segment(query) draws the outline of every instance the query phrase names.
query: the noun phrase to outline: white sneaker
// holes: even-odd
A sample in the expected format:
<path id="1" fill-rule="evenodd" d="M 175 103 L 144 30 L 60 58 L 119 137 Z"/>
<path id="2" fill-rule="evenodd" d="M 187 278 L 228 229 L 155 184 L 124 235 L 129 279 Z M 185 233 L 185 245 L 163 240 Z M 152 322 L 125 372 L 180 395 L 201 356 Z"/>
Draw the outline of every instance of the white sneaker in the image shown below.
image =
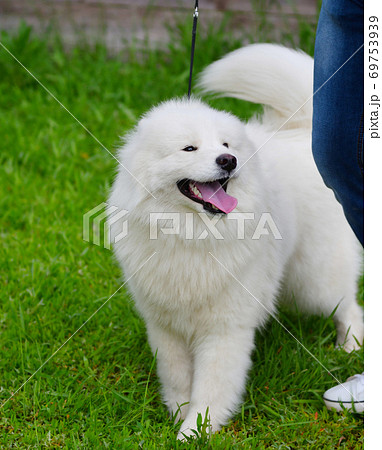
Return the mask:
<path id="1" fill-rule="evenodd" d="M 347 381 L 328 390 L 324 394 L 323 399 L 328 409 L 334 409 L 341 412 L 344 408 L 359 413 L 364 412 L 364 374 L 357 374 L 347 379 Z"/>

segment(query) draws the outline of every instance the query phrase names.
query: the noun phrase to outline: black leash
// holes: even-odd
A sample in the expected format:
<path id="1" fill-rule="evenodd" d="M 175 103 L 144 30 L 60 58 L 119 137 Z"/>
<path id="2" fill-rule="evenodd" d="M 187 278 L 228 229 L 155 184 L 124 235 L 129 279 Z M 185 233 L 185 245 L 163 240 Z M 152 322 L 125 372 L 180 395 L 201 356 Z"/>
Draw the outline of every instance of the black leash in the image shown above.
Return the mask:
<path id="1" fill-rule="evenodd" d="M 198 15 L 198 0 L 195 0 L 195 5 L 193 17 L 192 39 L 191 48 L 190 70 L 189 74 L 188 95 L 189 100 L 191 95 L 192 77 L 194 59 L 195 45 L 196 38 L 196 34 Z"/>

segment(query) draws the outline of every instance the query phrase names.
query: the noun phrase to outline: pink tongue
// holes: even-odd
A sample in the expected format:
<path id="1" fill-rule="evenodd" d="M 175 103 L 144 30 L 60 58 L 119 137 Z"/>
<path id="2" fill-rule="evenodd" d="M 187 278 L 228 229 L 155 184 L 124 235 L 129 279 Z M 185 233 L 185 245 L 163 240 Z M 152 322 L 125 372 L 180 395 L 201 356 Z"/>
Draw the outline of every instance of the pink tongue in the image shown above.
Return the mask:
<path id="1" fill-rule="evenodd" d="M 202 195 L 203 201 L 207 202 L 212 204 L 220 210 L 228 214 L 229 213 L 236 208 L 238 201 L 237 199 L 227 194 L 222 187 L 220 183 L 217 180 L 216 182 L 204 183 L 195 182 L 196 186 Z"/>

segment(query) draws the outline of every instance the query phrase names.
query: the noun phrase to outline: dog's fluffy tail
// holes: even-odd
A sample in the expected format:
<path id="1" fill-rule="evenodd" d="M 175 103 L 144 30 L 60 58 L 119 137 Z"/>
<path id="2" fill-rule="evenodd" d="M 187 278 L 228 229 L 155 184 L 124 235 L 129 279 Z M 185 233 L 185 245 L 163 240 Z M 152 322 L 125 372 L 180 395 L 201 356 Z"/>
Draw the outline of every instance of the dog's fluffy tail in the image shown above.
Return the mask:
<path id="1" fill-rule="evenodd" d="M 313 75 L 313 59 L 305 53 L 273 44 L 253 44 L 227 54 L 220 60 L 213 63 L 204 70 L 200 76 L 198 86 L 205 92 L 216 93 L 270 106 L 282 121 L 288 121 L 289 126 L 301 126 L 302 122 L 306 123 L 311 121 L 312 111 Z"/>

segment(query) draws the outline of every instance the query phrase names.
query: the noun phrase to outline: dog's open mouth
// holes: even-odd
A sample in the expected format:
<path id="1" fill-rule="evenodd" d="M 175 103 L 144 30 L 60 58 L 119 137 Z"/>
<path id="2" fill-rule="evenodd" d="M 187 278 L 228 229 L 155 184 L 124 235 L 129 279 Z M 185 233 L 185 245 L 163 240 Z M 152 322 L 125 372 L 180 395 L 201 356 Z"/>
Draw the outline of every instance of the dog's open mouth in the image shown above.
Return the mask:
<path id="1" fill-rule="evenodd" d="M 226 192 L 229 178 L 225 178 L 210 182 L 199 182 L 188 179 L 183 179 L 177 182 L 177 185 L 181 193 L 192 200 L 203 205 L 203 208 L 207 211 L 215 214 L 220 213 L 227 214 L 236 208 L 238 202 L 237 199 L 227 194 Z"/>

